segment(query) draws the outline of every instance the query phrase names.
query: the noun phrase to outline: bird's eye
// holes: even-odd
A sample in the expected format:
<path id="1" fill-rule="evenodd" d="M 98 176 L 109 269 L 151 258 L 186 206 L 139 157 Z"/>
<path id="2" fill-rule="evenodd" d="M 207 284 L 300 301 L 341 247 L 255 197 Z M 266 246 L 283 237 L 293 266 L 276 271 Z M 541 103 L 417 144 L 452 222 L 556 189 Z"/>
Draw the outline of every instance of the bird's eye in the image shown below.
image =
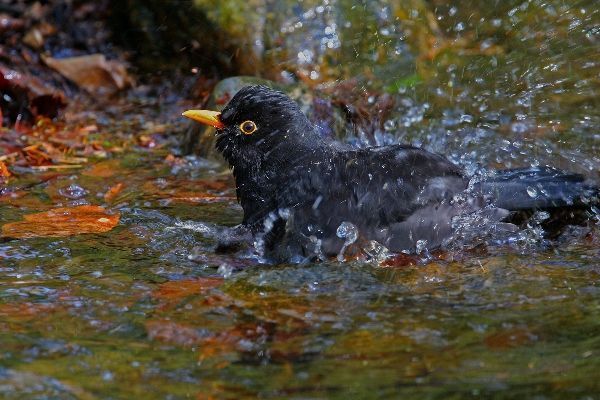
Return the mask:
<path id="1" fill-rule="evenodd" d="M 244 134 L 249 135 L 253 133 L 258 129 L 256 125 L 253 121 L 247 120 L 240 124 L 240 129 Z"/>

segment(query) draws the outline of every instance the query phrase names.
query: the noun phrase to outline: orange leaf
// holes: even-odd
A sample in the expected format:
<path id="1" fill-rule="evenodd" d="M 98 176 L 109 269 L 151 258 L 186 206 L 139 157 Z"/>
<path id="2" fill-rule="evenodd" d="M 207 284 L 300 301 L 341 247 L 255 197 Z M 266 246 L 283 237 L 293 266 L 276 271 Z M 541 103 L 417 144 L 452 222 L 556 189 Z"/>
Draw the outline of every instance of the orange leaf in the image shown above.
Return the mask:
<path id="1" fill-rule="evenodd" d="M 108 160 L 95 164 L 90 168 L 84 171 L 83 170 L 83 175 L 102 178 L 112 177 L 114 174 L 118 172 L 118 162 L 115 160 Z"/>
<path id="2" fill-rule="evenodd" d="M 104 196 L 104 200 L 109 203 L 113 201 L 116 196 L 121 192 L 124 187 L 124 183 L 117 183 L 117 184 L 113 186 L 106 192 Z"/>
<path id="3" fill-rule="evenodd" d="M 0 161 L 0 183 L 6 183 L 8 182 L 8 178 L 12 175 L 11 174 L 6 165 L 3 161 Z M 1 124 L 1 120 L 0 122 Z"/>
<path id="4" fill-rule="evenodd" d="M 99 233 L 109 231 L 117 225 L 120 218 L 119 214 L 109 214 L 103 207 L 97 206 L 86 205 L 82 206 L 58 208 L 39 213 L 25 215 L 24 220 L 6 224 L 2 226 L 2 236 L 13 238 L 52 237 L 60 237 L 86 233 Z"/>
<path id="5" fill-rule="evenodd" d="M 3 161 L 0 161 L 0 176 L 6 178 L 10 177 L 12 175 Z"/>

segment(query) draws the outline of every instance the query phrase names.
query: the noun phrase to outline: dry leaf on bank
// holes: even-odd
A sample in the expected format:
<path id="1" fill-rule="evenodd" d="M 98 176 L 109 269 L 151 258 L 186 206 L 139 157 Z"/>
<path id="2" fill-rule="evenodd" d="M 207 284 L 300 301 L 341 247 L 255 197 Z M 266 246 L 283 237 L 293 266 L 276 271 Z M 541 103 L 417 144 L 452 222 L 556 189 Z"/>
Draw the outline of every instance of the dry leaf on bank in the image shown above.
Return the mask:
<path id="1" fill-rule="evenodd" d="M 99 54 L 88 55 L 58 59 L 50 57 L 43 57 L 43 61 L 50 67 L 54 69 L 62 75 L 72 81 L 85 90 L 92 93 L 112 93 L 125 88 L 132 84 L 132 80 L 128 74 L 124 65 L 114 60 L 107 60 L 104 55 Z"/>

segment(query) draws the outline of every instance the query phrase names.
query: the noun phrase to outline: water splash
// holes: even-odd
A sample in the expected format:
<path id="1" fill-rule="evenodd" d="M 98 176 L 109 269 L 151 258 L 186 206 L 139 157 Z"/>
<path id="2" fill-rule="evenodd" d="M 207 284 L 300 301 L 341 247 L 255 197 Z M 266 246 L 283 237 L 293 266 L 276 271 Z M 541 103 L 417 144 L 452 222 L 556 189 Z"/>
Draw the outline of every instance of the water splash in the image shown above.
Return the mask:
<path id="1" fill-rule="evenodd" d="M 231 277 L 233 273 L 234 269 L 234 267 L 226 263 L 223 263 L 218 267 L 217 272 L 220 275 L 225 279 L 227 279 Z"/>
<path id="2" fill-rule="evenodd" d="M 522 251 L 525 251 L 533 249 L 539 249 L 549 244 L 549 240 L 545 239 L 545 231 L 542 226 L 543 222 L 550 218 L 550 214 L 545 211 L 537 211 L 528 220 L 525 228 L 520 230 L 509 242 Z"/>
<path id="3" fill-rule="evenodd" d="M 367 242 L 367 245 L 362 249 L 369 258 L 368 261 L 372 262 L 378 265 L 385 261 L 394 254 L 388 250 L 385 246 L 378 242 L 374 240 Z"/>
<path id="4" fill-rule="evenodd" d="M 350 222 L 344 221 L 339 226 L 337 229 L 336 234 L 340 239 L 344 239 L 344 243 L 337 256 L 337 260 L 340 262 L 344 262 L 344 254 L 347 248 L 351 245 L 357 241 L 359 233 L 356 226 Z"/>
<path id="5" fill-rule="evenodd" d="M 425 252 L 427 252 L 428 241 L 423 239 L 419 239 L 421 240 L 417 240 L 415 246 L 415 252 L 420 255 L 421 254 Z"/>

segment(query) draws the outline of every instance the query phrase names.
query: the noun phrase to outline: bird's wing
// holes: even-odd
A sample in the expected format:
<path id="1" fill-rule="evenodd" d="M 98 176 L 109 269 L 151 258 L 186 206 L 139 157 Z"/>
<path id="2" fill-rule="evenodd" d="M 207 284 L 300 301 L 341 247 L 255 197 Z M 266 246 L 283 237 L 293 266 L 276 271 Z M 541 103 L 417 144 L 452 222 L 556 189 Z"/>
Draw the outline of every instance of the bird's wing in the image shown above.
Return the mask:
<path id="1" fill-rule="evenodd" d="M 352 207 L 360 213 L 370 217 L 381 226 L 404 220 L 417 210 L 429 205 L 447 201 L 466 188 L 467 182 L 459 168 L 443 157 L 412 146 L 397 145 L 393 146 L 378 147 L 344 152 L 341 161 L 345 164 L 340 170 L 344 175 L 341 180 L 349 190 Z"/>
<path id="2" fill-rule="evenodd" d="M 280 209 L 286 208 L 293 211 L 295 225 L 303 230 L 305 234 L 311 234 L 311 226 L 318 236 L 335 236 L 336 228 L 344 221 L 352 222 L 363 232 L 371 231 L 405 220 L 417 210 L 449 199 L 466 187 L 467 182 L 462 176 L 459 168 L 442 157 L 414 147 L 399 145 L 355 150 L 336 151 L 327 157 L 315 157 L 290 169 L 287 181 L 277 189 L 277 204 Z"/>

